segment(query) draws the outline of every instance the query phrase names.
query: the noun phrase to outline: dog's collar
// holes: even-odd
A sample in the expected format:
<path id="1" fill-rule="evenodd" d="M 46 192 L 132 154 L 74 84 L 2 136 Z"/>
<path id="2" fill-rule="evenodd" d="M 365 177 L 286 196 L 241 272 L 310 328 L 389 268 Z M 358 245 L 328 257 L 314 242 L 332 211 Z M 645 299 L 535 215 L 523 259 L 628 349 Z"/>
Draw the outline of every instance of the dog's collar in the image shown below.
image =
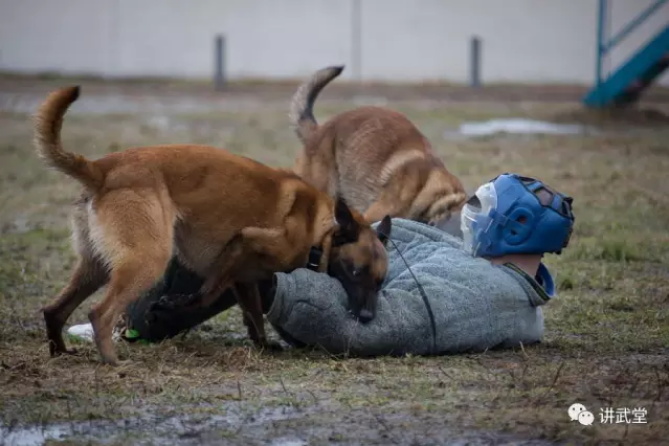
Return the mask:
<path id="1" fill-rule="evenodd" d="M 317 272 L 320 265 L 323 254 L 323 249 L 316 247 L 311 247 L 306 267 L 311 270 Z"/>

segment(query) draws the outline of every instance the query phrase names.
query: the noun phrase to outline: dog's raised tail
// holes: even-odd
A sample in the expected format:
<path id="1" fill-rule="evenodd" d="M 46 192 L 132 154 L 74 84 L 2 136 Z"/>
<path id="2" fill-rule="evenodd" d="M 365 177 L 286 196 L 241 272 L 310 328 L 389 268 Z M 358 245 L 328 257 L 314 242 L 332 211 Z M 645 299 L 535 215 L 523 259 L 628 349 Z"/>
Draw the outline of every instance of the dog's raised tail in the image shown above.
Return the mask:
<path id="1" fill-rule="evenodd" d="M 317 71 L 307 80 L 300 85 L 292 98 L 289 113 L 289 118 L 291 126 L 298 136 L 303 142 L 307 140 L 317 127 L 317 123 L 313 113 L 313 105 L 318 95 L 323 88 L 343 71 L 344 65 L 326 67 Z"/>
<path id="2" fill-rule="evenodd" d="M 94 190 L 100 188 L 104 180 L 103 174 L 91 161 L 80 155 L 64 151 L 61 144 L 61 131 L 63 118 L 70 105 L 78 99 L 80 92 L 79 86 L 72 86 L 51 92 L 40 106 L 35 116 L 35 125 L 34 144 L 40 157 L 46 161 L 48 165 L 78 180 L 86 187 Z"/>

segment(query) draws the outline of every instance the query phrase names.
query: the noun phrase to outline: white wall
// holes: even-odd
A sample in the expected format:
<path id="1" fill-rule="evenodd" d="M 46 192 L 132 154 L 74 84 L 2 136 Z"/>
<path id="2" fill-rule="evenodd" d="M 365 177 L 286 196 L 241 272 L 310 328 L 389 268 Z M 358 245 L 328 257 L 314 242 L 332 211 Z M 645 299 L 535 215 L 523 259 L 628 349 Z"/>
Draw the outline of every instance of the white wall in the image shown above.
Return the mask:
<path id="1" fill-rule="evenodd" d="M 227 38 L 226 72 L 229 78 L 301 78 L 324 65 L 344 63 L 348 66 L 342 77 L 350 79 L 359 71 L 364 80 L 408 81 L 437 80 L 467 83 L 469 72 L 469 39 L 473 34 L 482 37 L 482 78 L 484 82 L 591 83 L 594 75 L 597 14 L 597 0 L 361 0 L 361 67 L 355 64 L 352 22 L 355 0 L 4 0 L 0 0 L 0 70 L 30 72 L 56 71 L 66 74 L 94 74 L 108 76 L 168 76 L 207 78 L 213 74 L 215 33 L 224 32 Z M 631 55 L 638 46 L 669 23 L 669 3 L 613 51 L 611 62 L 614 67 Z M 613 34 L 654 0 L 612 0 L 611 27 Z M 669 73 L 660 78 L 662 84 L 669 85 Z"/>

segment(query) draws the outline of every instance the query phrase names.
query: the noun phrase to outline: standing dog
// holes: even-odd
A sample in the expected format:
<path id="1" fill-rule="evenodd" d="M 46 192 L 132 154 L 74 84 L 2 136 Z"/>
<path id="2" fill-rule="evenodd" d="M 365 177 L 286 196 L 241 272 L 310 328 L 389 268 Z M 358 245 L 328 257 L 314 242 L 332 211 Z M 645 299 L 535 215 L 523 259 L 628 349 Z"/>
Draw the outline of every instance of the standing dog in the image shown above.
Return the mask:
<path id="1" fill-rule="evenodd" d="M 377 290 L 387 272 L 387 258 L 383 243 L 390 232 L 391 220 L 386 217 L 375 232 L 357 211 L 349 209 L 343 200 L 336 200 L 305 182 L 290 171 L 274 169 L 253 160 L 208 146 L 174 145 L 132 148 L 93 161 L 62 149 L 60 138 L 63 116 L 79 95 L 79 87 L 70 87 L 50 93 L 37 112 L 35 142 L 38 152 L 50 166 L 79 181 L 85 190 L 75 206 L 73 240 L 80 260 L 69 282 L 54 301 L 43 309 L 51 355 L 68 352 L 62 337 L 62 328 L 73 311 L 89 296 L 108 283 L 107 296 L 89 312 L 96 344 L 104 363 L 118 364 L 112 341 L 113 326 L 125 308 L 160 278 L 174 252 L 184 264 L 206 280 L 198 296 L 203 306 L 210 304 L 228 287 L 232 287 L 242 308 L 249 335 L 256 344 L 267 345 L 256 281 L 277 272 L 305 267 L 314 248 L 320 249 L 317 270 L 337 277 L 349 293 L 353 313 L 364 319 L 371 319 L 375 310 Z"/>
<path id="2" fill-rule="evenodd" d="M 466 193 L 460 181 L 448 171 L 432 149 L 428 140 L 404 115 L 388 109 L 370 106 L 362 107 L 342 113 L 319 126 L 313 115 L 313 105 L 320 91 L 343 71 L 344 66 L 330 66 L 318 71 L 298 88 L 291 101 L 289 117 L 291 124 L 304 146 L 294 163 L 293 170 L 301 177 L 322 191 L 344 199 L 364 215 L 368 222 L 377 222 L 387 215 L 414 220 L 432 225 L 450 217 L 451 212 L 459 210 L 466 200 Z"/>

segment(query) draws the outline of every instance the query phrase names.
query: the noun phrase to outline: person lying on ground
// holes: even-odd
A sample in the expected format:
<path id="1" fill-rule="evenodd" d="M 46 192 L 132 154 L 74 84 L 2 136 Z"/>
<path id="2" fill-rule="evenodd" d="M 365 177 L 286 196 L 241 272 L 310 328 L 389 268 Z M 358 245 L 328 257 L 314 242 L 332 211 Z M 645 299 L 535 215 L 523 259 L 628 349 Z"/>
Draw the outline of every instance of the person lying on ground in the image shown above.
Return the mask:
<path id="1" fill-rule="evenodd" d="M 546 253 L 560 253 L 567 247 L 573 228 L 572 198 L 556 191 L 539 180 L 514 174 L 503 174 L 479 187 L 460 212 L 460 227 L 451 225 L 449 232 L 417 222 L 397 218 L 392 221 L 392 232 L 388 245 L 389 271 L 380 291 L 376 317 L 365 324 L 356 320 L 347 307 L 347 295 L 339 281 L 327 275 L 304 268 L 288 273 L 275 273 L 273 278 L 260 284 L 264 312 L 269 322 L 286 342 L 296 347 L 319 346 L 334 355 L 345 354 L 357 356 L 449 354 L 540 343 L 544 333 L 544 321 L 541 307 L 555 297 L 554 279 L 542 259 Z M 126 328 L 133 329 L 138 338 L 153 342 L 172 337 L 199 324 L 236 304 L 232 291 L 224 292 L 213 307 L 185 312 L 174 301 L 173 297 L 197 292 L 203 281 L 173 260 L 162 281 L 127 309 Z"/>

